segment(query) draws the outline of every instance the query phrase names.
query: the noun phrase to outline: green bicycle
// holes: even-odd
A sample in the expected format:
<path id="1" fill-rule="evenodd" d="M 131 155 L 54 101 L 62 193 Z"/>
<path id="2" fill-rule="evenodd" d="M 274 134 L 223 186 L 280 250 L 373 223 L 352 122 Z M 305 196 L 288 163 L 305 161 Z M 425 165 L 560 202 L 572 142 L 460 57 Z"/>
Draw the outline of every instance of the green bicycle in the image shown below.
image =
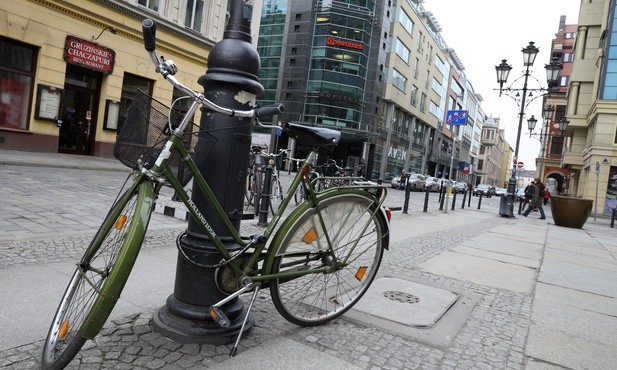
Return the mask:
<path id="1" fill-rule="evenodd" d="M 182 118 L 168 108 L 163 116 L 161 104 L 144 94 L 138 94 L 130 107 L 125 125 L 118 136 L 115 157 L 135 168 L 132 182 L 120 194 L 79 262 L 58 307 L 45 340 L 42 356 L 42 369 L 61 369 L 71 362 L 87 340 L 94 338 L 100 331 L 115 305 L 134 265 L 148 226 L 156 197 L 165 182 L 172 187 L 221 256 L 222 262 L 209 268 L 215 268 L 216 285 L 227 297 L 209 308 L 211 319 L 224 327 L 230 324 L 220 306 L 244 293 L 252 292 L 252 298 L 242 325 L 241 334 L 258 292 L 263 287 L 269 287 L 272 300 L 278 312 L 287 320 L 300 326 L 313 326 L 323 324 L 345 313 L 363 296 L 376 276 L 384 251 L 388 248 L 390 212 L 382 206 L 387 188 L 370 182 L 358 182 L 353 185 L 317 192 L 310 181 L 309 168 L 321 146 L 334 145 L 340 140 L 340 131 L 289 123 L 286 127 L 288 134 L 310 146 L 312 150 L 294 178 L 276 213 L 260 235 L 245 239 L 236 230 L 191 157 L 183 137 L 191 124 L 190 118 L 199 106 L 213 113 L 250 119 L 254 126 L 278 129 L 259 122 L 258 118 L 282 112 L 281 105 L 242 111 L 228 109 L 217 105 L 179 82 L 173 75 L 178 70 L 171 60 L 159 59 L 155 51 L 155 23 L 147 18 L 142 24 L 146 49 L 158 72 L 176 88 L 184 92 L 193 101 L 188 111 Z M 176 173 L 183 173 L 193 178 L 232 237 L 243 248 L 230 254 L 182 186 L 186 177 Z M 283 219 L 283 214 L 301 183 L 307 198 Z M 158 131 L 154 138 L 144 138 L 144 132 Z M 188 262 L 195 263 L 179 247 L 180 253 Z M 239 333 L 231 354 L 235 354 L 240 337 Z M 137 150 L 140 154 L 129 159 Z"/>

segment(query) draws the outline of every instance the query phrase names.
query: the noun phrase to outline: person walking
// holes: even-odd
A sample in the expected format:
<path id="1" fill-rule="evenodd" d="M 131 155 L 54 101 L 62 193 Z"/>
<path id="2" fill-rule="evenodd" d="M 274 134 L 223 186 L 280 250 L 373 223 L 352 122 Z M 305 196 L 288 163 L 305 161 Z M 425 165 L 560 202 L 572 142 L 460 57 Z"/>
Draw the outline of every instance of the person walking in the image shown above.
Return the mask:
<path id="1" fill-rule="evenodd" d="M 524 211 L 526 207 L 531 201 L 533 198 L 535 191 L 535 183 L 533 180 L 530 184 L 525 187 L 524 192 L 524 200 L 522 206 L 522 210 Z"/>
<path id="2" fill-rule="evenodd" d="M 538 219 L 546 219 L 545 214 L 543 208 L 543 199 L 545 191 L 545 187 L 540 178 L 534 178 L 534 194 L 530 204 L 522 215 L 526 218 L 532 210 L 534 205 L 540 212 L 541 217 Z"/>

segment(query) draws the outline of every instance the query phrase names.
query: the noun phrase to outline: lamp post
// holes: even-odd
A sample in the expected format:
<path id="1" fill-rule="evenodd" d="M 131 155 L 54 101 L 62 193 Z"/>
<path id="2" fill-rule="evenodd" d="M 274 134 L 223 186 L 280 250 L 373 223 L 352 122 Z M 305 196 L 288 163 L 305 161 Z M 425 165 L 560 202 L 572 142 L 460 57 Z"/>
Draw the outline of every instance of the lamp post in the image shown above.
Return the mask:
<path id="1" fill-rule="evenodd" d="M 516 143 L 511 174 L 508 184 L 507 194 L 502 196 L 501 200 L 500 211 L 500 216 L 514 217 L 514 203 L 516 188 L 516 172 L 521 133 L 523 120 L 527 106 L 534 100 L 545 93 L 550 92 L 551 88 L 557 85 L 558 75 L 562 67 L 557 58 L 553 58 L 550 64 L 545 65 L 548 87 L 529 88 L 528 81 L 530 76 L 540 84 L 538 80 L 531 76 L 531 68 L 539 51 L 532 41 L 522 50 L 525 69 L 523 75 L 515 80 L 509 87 L 504 87 L 512 67 L 507 64 L 507 60 L 503 59 L 501 63 L 495 67 L 497 75 L 497 81 L 499 85 L 499 95 L 505 94 L 513 99 L 519 106 L 519 118 Z M 512 86 L 523 77 L 523 88 L 513 88 Z M 541 92 L 537 96 L 533 96 L 532 92 Z"/>

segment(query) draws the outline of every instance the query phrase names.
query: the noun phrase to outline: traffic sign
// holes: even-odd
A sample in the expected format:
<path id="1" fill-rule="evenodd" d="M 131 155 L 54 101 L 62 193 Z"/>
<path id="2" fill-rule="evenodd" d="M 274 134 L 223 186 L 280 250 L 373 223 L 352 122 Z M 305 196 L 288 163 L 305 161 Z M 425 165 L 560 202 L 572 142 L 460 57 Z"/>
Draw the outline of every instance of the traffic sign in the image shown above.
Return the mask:
<path id="1" fill-rule="evenodd" d="M 524 167 L 524 163 L 523 162 L 519 162 L 518 161 L 517 166 L 519 169 Z"/>
<path id="2" fill-rule="evenodd" d="M 447 113 L 446 120 L 446 124 L 451 125 L 466 125 L 467 123 L 467 111 L 465 110 L 448 110 Z"/>

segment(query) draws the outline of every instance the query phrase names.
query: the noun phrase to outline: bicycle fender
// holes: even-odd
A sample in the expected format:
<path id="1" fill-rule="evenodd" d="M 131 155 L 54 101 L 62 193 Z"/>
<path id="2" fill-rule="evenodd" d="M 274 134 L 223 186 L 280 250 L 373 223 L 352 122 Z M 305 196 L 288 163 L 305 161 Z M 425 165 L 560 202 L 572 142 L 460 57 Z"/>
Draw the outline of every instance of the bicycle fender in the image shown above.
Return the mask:
<path id="1" fill-rule="evenodd" d="M 267 274 L 271 273 L 271 269 L 278 252 L 282 246 L 282 242 L 289 228 L 308 210 L 315 207 L 312 201 L 307 201 L 302 203 L 291 212 L 277 230 L 268 247 L 268 254 L 264 262 L 262 269 L 262 274 Z M 358 194 L 364 196 L 368 196 L 374 199 L 375 206 L 378 206 L 378 200 L 370 193 L 357 188 L 338 188 L 333 191 L 326 191 L 317 194 L 317 199 L 318 203 L 325 199 L 346 194 Z M 382 245 L 384 249 L 389 250 L 389 241 L 390 227 L 384 207 L 379 206 L 379 210 L 375 215 L 384 228 L 383 242 Z"/>
<path id="2" fill-rule="evenodd" d="M 85 338 L 90 339 L 94 338 L 100 331 L 119 298 L 135 262 L 145 235 L 153 209 L 154 199 L 154 189 L 151 183 L 147 181 L 139 185 L 139 193 L 136 205 L 136 215 L 132 221 L 128 232 L 121 248 L 112 272 L 106 280 L 101 288 L 102 293 L 98 297 L 94 303 L 90 312 L 83 323 L 80 332 Z"/>

